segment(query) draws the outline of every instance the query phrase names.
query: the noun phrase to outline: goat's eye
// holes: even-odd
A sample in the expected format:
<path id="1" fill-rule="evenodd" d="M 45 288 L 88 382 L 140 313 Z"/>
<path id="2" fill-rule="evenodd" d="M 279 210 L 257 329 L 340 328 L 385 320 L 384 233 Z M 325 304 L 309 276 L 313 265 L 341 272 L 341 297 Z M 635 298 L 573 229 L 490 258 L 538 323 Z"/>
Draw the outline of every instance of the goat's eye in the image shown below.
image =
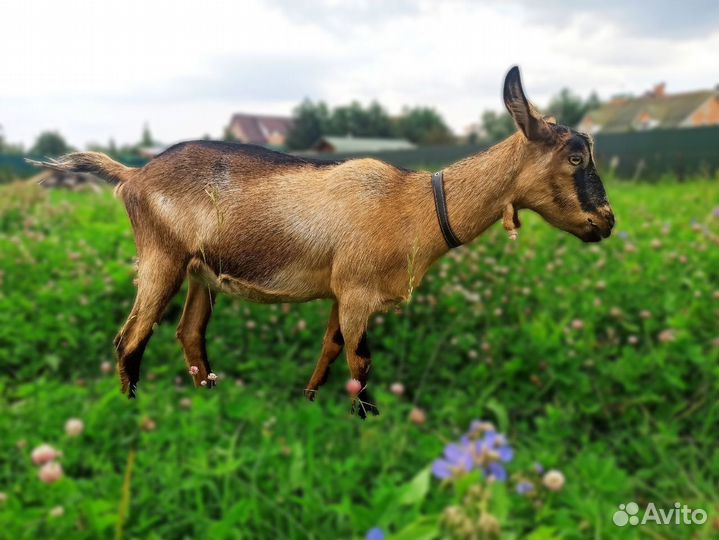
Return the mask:
<path id="1" fill-rule="evenodd" d="M 581 156 L 577 155 L 570 155 L 568 159 L 570 163 L 574 166 L 577 166 L 581 164 L 582 160 Z"/>

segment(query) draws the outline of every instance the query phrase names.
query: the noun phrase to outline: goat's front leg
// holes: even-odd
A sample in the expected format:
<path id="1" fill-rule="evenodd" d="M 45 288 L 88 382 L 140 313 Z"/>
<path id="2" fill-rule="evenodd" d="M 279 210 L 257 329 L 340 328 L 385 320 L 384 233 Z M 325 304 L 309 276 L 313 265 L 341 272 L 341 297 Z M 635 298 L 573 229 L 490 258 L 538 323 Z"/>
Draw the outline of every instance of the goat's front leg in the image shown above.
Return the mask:
<path id="1" fill-rule="evenodd" d="M 330 366 L 337 358 L 341 353 L 344 343 L 343 335 L 340 329 L 339 320 L 339 311 L 338 302 L 334 301 L 324 337 L 321 355 L 315 367 L 314 371 L 304 392 L 308 400 L 314 401 L 319 386 L 323 385 L 327 381 Z"/>
<path id="2" fill-rule="evenodd" d="M 181 318 L 177 328 L 176 335 L 182 346 L 186 364 L 196 386 L 202 385 L 208 388 L 214 387 L 216 382 L 211 370 L 206 350 L 206 330 L 212 311 L 215 294 L 202 284 L 190 277 L 188 292 Z"/>
<path id="3" fill-rule="evenodd" d="M 348 366 L 352 378 L 358 380 L 362 389 L 353 402 L 352 413 L 356 410 L 361 419 L 366 418 L 367 412 L 376 415 L 380 413 L 373 402 L 373 398 L 367 390 L 368 375 L 371 365 L 371 355 L 368 344 L 366 331 L 368 318 L 373 311 L 366 304 L 362 302 L 360 297 L 356 299 L 350 299 L 340 298 L 339 315 L 340 326 L 345 343 Z"/>

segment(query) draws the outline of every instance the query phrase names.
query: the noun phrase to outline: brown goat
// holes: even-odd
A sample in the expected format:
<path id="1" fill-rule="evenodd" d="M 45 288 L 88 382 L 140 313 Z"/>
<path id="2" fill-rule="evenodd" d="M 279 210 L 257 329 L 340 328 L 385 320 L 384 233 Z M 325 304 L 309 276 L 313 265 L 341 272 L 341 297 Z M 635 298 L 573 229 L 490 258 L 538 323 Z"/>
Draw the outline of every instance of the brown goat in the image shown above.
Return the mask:
<path id="1" fill-rule="evenodd" d="M 134 398 L 142 356 L 155 325 L 187 276 L 189 291 L 177 332 L 194 384 L 212 387 L 215 381 L 205 350 L 205 333 L 216 292 L 223 292 L 260 303 L 302 302 L 323 297 L 334 300 L 321 354 L 304 393 L 311 401 L 327 377 L 328 369 L 345 345 L 350 375 L 361 384 L 358 413 L 377 412 L 365 389 L 371 361 L 365 333 L 369 316 L 409 298 L 433 262 L 449 250 L 438 222 L 438 213 L 429 173 L 404 170 L 375 159 L 328 162 L 296 157 L 249 145 L 198 141 L 176 144 L 139 169 L 128 168 L 99 153 L 83 152 L 36 164 L 55 170 L 93 173 L 117 184 L 116 194 L 125 204 L 135 235 L 138 256 L 137 295 L 128 320 L 115 339 L 122 390 Z M 555 226 L 590 242 L 609 236 L 614 219 L 594 163 L 591 138 L 539 116 L 527 102 L 516 66 L 504 81 L 504 100 L 520 131 L 485 152 L 462 160 L 444 169 L 447 216 L 456 237 L 467 244 L 500 218 L 513 238 L 520 226 L 516 212 L 522 208 L 534 210 Z"/>

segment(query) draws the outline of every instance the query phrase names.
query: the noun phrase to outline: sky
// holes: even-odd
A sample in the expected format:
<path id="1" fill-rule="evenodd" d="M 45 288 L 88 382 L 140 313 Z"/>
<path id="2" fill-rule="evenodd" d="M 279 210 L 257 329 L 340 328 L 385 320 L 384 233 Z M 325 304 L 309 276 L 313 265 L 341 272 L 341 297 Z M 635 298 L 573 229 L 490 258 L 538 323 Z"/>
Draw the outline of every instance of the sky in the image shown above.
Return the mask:
<path id="1" fill-rule="evenodd" d="M 30 145 L 41 130 L 59 130 L 76 148 L 113 139 L 119 144 L 138 142 L 144 124 L 148 124 L 155 138 L 166 143 L 205 136 L 220 137 L 234 111 L 288 115 L 305 96 L 334 105 L 377 100 L 395 115 L 405 106 L 428 105 L 439 111 L 458 134 L 488 109 L 500 110 L 502 79 L 512 65 L 520 65 L 526 93 L 540 108 L 564 86 L 585 97 L 594 90 L 604 99 L 618 93 L 641 93 L 664 81 L 669 92 L 711 88 L 719 84 L 719 2 L 715 0 L 596 1 L 532 0 L 441 1 L 365 0 L 207 0 L 190 2 L 181 0 L 0 0 L 0 123 L 6 140 Z"/>

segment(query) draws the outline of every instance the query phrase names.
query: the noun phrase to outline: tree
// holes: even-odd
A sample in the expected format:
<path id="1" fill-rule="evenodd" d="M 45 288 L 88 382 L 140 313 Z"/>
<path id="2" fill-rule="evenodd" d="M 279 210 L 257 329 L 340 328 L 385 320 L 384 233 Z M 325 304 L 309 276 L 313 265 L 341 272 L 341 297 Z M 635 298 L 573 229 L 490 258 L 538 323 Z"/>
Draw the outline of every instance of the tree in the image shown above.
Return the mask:
<path id="1" fill-rule="evenodd" d="M 0 123 L 0 154 L 11 155 L 23 155 L 24 153 L 23 145 L 20 143 L 15 144 L 11 143 L 8 143 L 5 137 L 4 130 L 3 126 Z"/>
<path id="2" fill-rule="evenodd" d="M 56 157 L 69 152 L 71 148 L 57 131 L 46 131 L 39 135 L 30 151 L 30 155 L 41 156 L 43 157 L 48 156 Z"/>
<path id="3" fill-rule="evenodd" d="M 600 99 L 596 92 L 592 91 L 588 97 L 584 104 L 584 114 L 592 110 L 598 109 L 602 104 Z"/>
<path id="4" fill-rule="evenodd" d="M 315 103 L 306 98 L 301 104 L 297 106 L 293 112 L 293 125 L 287 135 L 286 142 L 287 146 L 291 149 L 305 149 L 309 148 L 321 137 L 326 134 L 329 123 L 329 112 L 326 104 L 320 101 Z"/>
<path id="5" fill-rule="evenodd" d="M 489 143 L 493 144 L 502 140 L 513 134 L 516 130 L 516 126 L 512 117 L 508 112 L 497 113 L 491 110 L 487 110 L 482 114 L 481 123 L 484 134 L 484 140 Z"/>
<path id="6" fill-rule="evenodd" d="M 433 109 L 428 107 L 416 107 L 414 108 L 405 108 L 400 116 L 397 120 L 396 126 L 398 135 L 415 143 L 422 144 L 439 144 L 451 142 L 453 138 L 452 134 L 440 114 Z"/>
<path id="7" fill-rule="evenodd" d="M 568 88 L 563 88 L 550 102 L 548 108 L 548 113 L 556 117 L 557 123 L 572 127 L 576 126 L 588 111 L 598 108 L 601 104 L 596 92 L 592 92 L 585 102 L 581 97 L 571 92 Z"/>
<path id="8" fill-rule="evenodd" d="M 569 126 L 574 126 L 579 123 L 585 112 L 584 104 L 582 98 L 572 92 L 567 88 L 563 88 L 556 96 L 551 99 L 547 109 L 548 113 L 556 118 L 558 124 Z"/>
<path id="9" fill-rule="evenodd" d="M 392 122 L 389 116 L 379 103 L 374 102 L 365 110 L 360 103 L 355 101 L 346 106 L 340 106 L 334 109 L 330 117 L 328 128 L 328 134 L 341 135 L 352 135 L 362 137 L 392 137 L 394 133 Z"/>
<path id="10" fill-rule="evenodd" d="M 229 142 L 233 142 L 237 140 L 234 134 L 231 129 L 231 125 L 230 127 L 229 125 L 225 127 L 223 134 L 223 140 Z"/>
<path id="11" fill-rule="evenodd" d="M 393 137 L 396 135 L 395 131 L 395 127 L 389 115 L 383 107 L 378 102 L 374 101 L 368 107 L 366 112 L 371 133 L 378 137 Z"/>
<path id="12" fill-rule="evenodd" d="M 143 128 L 142 137 L 140 143 L 140 147 L 148 148 L 156 145 L 154 141 L 148 124 L 146 123 Z"/>

